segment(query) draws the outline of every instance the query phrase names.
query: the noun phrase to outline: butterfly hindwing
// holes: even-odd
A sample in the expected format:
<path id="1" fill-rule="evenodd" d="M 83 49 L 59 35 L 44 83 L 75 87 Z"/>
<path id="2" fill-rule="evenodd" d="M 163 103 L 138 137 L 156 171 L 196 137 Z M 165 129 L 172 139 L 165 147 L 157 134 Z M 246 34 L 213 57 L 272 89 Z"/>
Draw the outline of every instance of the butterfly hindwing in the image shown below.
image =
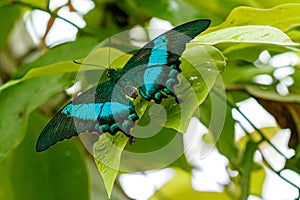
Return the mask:
<path id="1" fill-rule="evenodd" d="M 178 82 L 177 76 L 180 71 L 180 61 L 179 59 L 186 47 L 186 43 L 188 42 L 207 28 L 210 24 L 210 20 L 194 20 L 196 21 L 189 22 L 179 26 L 159 36 L 147 44 L 136 53 L 132 57 L 125 65 L 123 69 L 119 72 L 126 81 L 139 89 L 141 96 L 147 100 L 153 100 L 157 103 L 160 103 L 162 99 L 166 97 L 165 94 L 169 95 L 173 95 L 174 87 Z M 132 79 L 132 73 L 136 77 L 143 77 L 141 78 L 136 78 Z M 124 76 L 127 72 L 129 76 Z"/>
<path id="2" fill-rule="evenodd" d="M 134 123 L 138 118 L 131 100 L 126 98 L 125 95 L 115 83 L 111 81 L 107 81 L 90 89 L 81 95 L 75 98 L 57 113 L 47 125 L 39 136 L 36 148 L 37 151 L 42 151 L 59 141 L 78 135 L 78 134 L 86 131 L 100 133 L 108 132 L 113 135 L 118 131 L 122 131 L 126 135 L 130 136 L 130 130 L 134 125 Z"/>

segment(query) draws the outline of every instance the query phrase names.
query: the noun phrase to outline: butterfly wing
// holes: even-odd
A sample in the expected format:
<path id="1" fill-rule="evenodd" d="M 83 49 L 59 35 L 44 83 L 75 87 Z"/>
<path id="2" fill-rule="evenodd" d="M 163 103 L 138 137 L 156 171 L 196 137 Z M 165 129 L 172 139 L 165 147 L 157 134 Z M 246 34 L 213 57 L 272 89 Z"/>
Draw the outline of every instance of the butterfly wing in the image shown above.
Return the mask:
<path id="1" fill-rule="evenodd" d="M 207 29 L 210 23 L 210 20 L 196 20 L 181 25 L 159 36 L 147 44 L 135 54 L 131 58 L 120 72 L 122 74 L 122 78 L 127 80 L 122 82 L 127 82 L 139 89 L 141 96 L 147 100 L 153 99 L 156 103 L 160 103 L 165 96 L 163 93 L 168 94 L 172 94 L 173 88 L 178 82 L 177 76 L 180 71 L 179 67 L 180 63 L 179 59 L 186 47 L 186 43 L 187 43 L 202 32 Z M 134 78 L 132 78 L 132 74 L 134 74 Z"/>
<path id="2" fill-rule="evenodd" d="M 43 130 L 38 139 L 36 149 L 39 152 L 45 150 L 59 141 L 78 135 L 78 134 L 86 131 L 100 133 L 108 132 L 113 135 L 118 131 L 121 131 L 130 137 L 130 130 L 134 125 L 134 121 L 138 119 L 138 117 L 135 111 L 132 101 L 126 98 L 124 93 L 120 87 L 111 81 L 107 81 L 88 90 L 75 98 L 58 112 Z"/>
<path id="3" fill-rule="evenodd" d="M 179 58 L 185 49 L 185 44 L 209 26 L 210 20 L 197 20 L 189 22 L 175 28 L 163 34 L 147 44 L 132 57 L 118 73 L 121 78 L 117 83 L 112 79 L 102 83 L 88 90 L 75 98 L 58 112 L 43 130 L 38 139 L 36 149 L 38 151 L 43 151 L 59 141 L 78 135 L 79 133 L 87 131 L 100 133 L 107 132 L 113 135 L 118 131 L 121 131 L 130 137 L 130 129 L 134 126 L 135 122 L 138 118 L 131 100 L 126 98 L 125 91 L 127 95 L 134 97 L 134 88 L 138 88 L 142 97 L 148 100 L 152 99 L 159 104 L 163 97 L 162 90 L 167 94 L 172 94 L 172 87 L 178 82 L 177 75 L 180 70 L 179 66 L 180 64 Z"/>

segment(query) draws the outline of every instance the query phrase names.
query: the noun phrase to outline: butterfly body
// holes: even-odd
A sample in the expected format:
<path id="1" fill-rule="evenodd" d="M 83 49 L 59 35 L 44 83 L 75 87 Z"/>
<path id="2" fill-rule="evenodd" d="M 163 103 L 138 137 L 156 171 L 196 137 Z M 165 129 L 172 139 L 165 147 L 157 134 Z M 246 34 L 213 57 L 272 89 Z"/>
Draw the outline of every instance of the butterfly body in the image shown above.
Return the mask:
<path id="1" fill-rule="evenodd" d="M 59 141 L 78 135 L 79 133 L 87 131 L 101 134 L 107 132 L 113 135 L 120 131 L 129 137 L 131 143 L 135 140 L 130 134 L 130 129 L 134 127 L 135 121 L 139 118 L 134 108 L 133 100 L 139 95 L 147 101 L 152 101 L 159 103 L 170 95 L 175 97 L 174 91 L 174 87 L 178 82 L 177 75 L 181 72 L 179 59 L 186 47 L 186 43 L 199 34 L 209 26 L 210 20 L 195 20 L 174 28 L 151 41 L 130 58 L 130 59 L 121 70 L 117 71 L 112 69 L 108 69 L 108 74 L 109 80 L 95 86 L 76 97 L 56 114 L 52 120 L 45 127 L 38 139 L 36 150 L 42 151 Z"/>

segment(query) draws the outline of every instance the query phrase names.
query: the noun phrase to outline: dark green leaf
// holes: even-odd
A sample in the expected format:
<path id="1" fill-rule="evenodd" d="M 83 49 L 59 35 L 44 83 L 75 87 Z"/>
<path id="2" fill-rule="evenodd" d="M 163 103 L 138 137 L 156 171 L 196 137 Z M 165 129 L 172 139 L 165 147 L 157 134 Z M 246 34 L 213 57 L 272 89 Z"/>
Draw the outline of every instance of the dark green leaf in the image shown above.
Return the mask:
<path id="1" fill-rule="evenodd" d="M 0 24 L 1 29 L 0 34 L 0 51 L 4 49 L 6 46 L 9 38 L 9 34 L 10 34 L 16 22 L 20 17 L 20 10 L 18 7 L 6 6 L 2 6 L 4 7 L 0 7 L 0 17 L 1 15 Z"/>
<path id="2" fill-rule="evenodd" d="M 287 169 L 290 169 L 298 173 L 299 175 L 300 173 L 300 145 L 299 143 L 296 149 L 296 152 L 294 156 L 292 158 L 288 159 L 285 165 L 286 170 Z"/>
<path id="3" fill-rule="evenodd" d="M 250 188 L 251 172 L 253 171 L 254 163 L 254 154 L 258 147 L 257 143 L 255 143 L 251 140 L 249 140 L 246 146 L 245 152 L 243 154 L 242 162 L 240 167 L 241 179 L 241 187 L 242 191 L 241 198 L 243 200 L 247 200 L 248 198 Z"/>
<path id="4" fill-rule="evenodd" d="M 220 136 L 218 140 L 217 141 L 217 147 L 221 154 L 225 155 L 229 160 L 230 162 L 234 167 L 238 165 L 237 164 L 240 158 L 240 152 L 236 144 L 235 139 L 235 121 L 232 117 L 232 112 L 230 107 L 228 105 L 226 113 L 226 117 L 222 131 Z"/>
<path id="5" fill-rule="evenodd" d="M 19 145 L 24 138 L 26 133 L 27 124 L 29 115 L 32 111 L 38 107 L 54 94 L 64 89 L 70 85 L 72 77 L 69 73 L 65 75 L 60 75 L 40 77 L 26 80 L 22 82 L 18 81 L 12 81 L 3 86 L 0 90 L 0 100 L 1 98 L 0 111 L 1 109 L 0 116 L 1 119 L 0 124 L 0 144 L 1 142 L 0 151 L 0 161 L 11 151 Z"/>
<path id="6" fill-rule="evenodd" d="M 232 84 L 239 84 L 252 82 L 254 76 L 262 74 L 270 74 L 274 72 L 274 68 L 269 66 L 267 66 L 260 68 L 255 67 L 253 64 L 239 60 L 229 60 L 227 64 L 226 69 L 222 75 L 224 82 L 225 86 L 229 86 Z M 235 88 L 230 88 L 233 89 Z"/>
<path id="7" fill-rule="evenodd" d="M 7 157 L 4 160 L 0 161 L 0 169 L 1 173 L 0 186 L 0 199 L 13 199 L 13 191 L 11 175 L 12 171 L 11 170 L 11 164 L 12 166 L 11 160 L 12 162 L 11 156 Z"/>
<path id="8" fill-rule="evenodd" d="M 59 144 L 45 152 L 41 153 L 36 153 L 35 148 L 37 137 L 47 120 L 40 115 L 34 114 L 30 117 L 27 131 L 28 133 L 26 138 L 18 148 L 9 156 L 11 159 L 11 169 L 10 174 L 14 197 L 16 199 L 32 200 L 43 199 L 76 199 L 80 200 L 89 198 L 87 169 L 81 152 L 72 140 Z"/>
<path id="9" fill-rule="evenodd" d="M 171 129 L 164 128 L 154 123 L 149 122 L 150 124 L 145 125 L 142 127 L 138 127 L 134 129 L 132 134 L 136 137 L 136 141 L 134 145 L 127 145 L 122 155 L 122 159 L 120 169 L 122 171 L 128 172 L 137 171 L 145 171 L 163 168 L 172 165 L 173 162 L 176 166 L 180 165 L 184 170 L 188 169 L 188 165 L 186 161 L 178 159 L 184 154 L 183 141 L 183 137 L 182 133 L 175 131 Z M 174 163 L 177 159 L 178 162 Z"/>

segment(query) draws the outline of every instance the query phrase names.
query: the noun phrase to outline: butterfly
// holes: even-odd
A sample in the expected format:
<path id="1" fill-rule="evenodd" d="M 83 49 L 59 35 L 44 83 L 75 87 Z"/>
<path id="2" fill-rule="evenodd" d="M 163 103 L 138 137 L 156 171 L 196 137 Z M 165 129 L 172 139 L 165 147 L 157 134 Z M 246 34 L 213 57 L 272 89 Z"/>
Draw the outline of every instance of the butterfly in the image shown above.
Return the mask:
<path id="1" fill-rule="evenodd" d="M 130 130 L 135 126 L 135 122 L 139 119 L 134 107 L 133 100 L 139 95 L 144 99 L 148 101 L 153 101 L 158 104 L 165 98 L 169 96 L 174 96 L 177 102 L 179 102 L 174 93 L 174 87 L 178 82 L 177 74 L 181 72 L 180 66 L 181 62 L 179 59 L 184 51 L 188 42 L 208 28 L 210 24 L 210 20 L 205 19 L 188 22 L 178 26 L 166 32 L 149 42 L 132 56 L 122 69 L 118 71 L 114 69 L 108 69 L 107 75 L 110 79 L 95 86 L 76 97 L 59 111 L 46 126 L 41 133 L 38 139 L 36 147 L 36 151 L 40 152 L 45 150 L 59 141 L 70 138 L 86 131 L 100 134 L 107 133 L 114 135 L 119 131 L 123 132 L 130 139 L 130 143 L 134 143 L 134 137 L 130 135 Z"/>

